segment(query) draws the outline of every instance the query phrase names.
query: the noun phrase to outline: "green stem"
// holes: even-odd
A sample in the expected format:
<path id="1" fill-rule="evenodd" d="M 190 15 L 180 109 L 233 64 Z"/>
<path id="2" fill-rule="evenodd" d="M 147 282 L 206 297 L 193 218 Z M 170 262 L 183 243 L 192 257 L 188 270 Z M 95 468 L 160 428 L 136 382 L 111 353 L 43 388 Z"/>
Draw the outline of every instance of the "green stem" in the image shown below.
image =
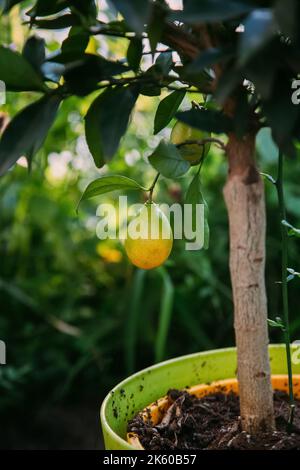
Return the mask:
<path id="1" fill-rule="evenodd" d="M 157 173 L 157 174 L 150 188 L 149 189 L 149 198 L 148 200 L 151 204 L 152 202 L 152 198 L 154 189 L 157 182 L 159 178 L 160 174 L 161 173 Z"/>
<path id="2" fill-rule="evenodd" d="M 283 155 L 281 151 L 279 152 L 278 167 L 278 173 L 275 185 L 277 190 L 279 206 L 281 229 L 282 251 L 282 280 L 281 284 L 282 288 L 283 317 L 284 323 L 284 337 L 286 348 L 286 352 L 288 372 L 289 396 L 290 404 L 289 429 L 292 427 L 294 412 L 295 405 L 294 398 L 293 386 L 292 363 L 291 358 L 289 318 L 288 291 L 287 277 L 288 259 L 288 235 L 286 227 L 281 222 L 286 219 L 286 214 L 283 185 Z"/>
<path id="3" fill-rule="evenodd" d="M 169 275 L 165 268 L 161 267 L 158 271 L 160 273 L 163 283 L 163 291 L 162 298 L 159 321 L 158 330 L 155 343 L 155 362 L 159 362 L 164 359 L 166 342 L 170 324 L 173 306 L 174 294 L 174 287 L 171 280 Z"/>

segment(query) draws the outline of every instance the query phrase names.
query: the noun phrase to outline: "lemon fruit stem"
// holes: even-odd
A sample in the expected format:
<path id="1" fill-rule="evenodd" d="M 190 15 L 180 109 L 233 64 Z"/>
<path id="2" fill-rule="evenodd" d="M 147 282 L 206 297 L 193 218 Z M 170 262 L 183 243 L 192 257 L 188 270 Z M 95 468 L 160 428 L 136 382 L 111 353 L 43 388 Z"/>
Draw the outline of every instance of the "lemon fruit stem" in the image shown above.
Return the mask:
<path id="1" fill-rule="evenodd" d="M 152 203 L 152 198 L 154 189 L 157 182 L 159 178 L 160 174 L 161 173 L 157 173 L 157 174 L 150 188 L 149 189 L 149 198 L 147 202 L 150 203 Z"/>

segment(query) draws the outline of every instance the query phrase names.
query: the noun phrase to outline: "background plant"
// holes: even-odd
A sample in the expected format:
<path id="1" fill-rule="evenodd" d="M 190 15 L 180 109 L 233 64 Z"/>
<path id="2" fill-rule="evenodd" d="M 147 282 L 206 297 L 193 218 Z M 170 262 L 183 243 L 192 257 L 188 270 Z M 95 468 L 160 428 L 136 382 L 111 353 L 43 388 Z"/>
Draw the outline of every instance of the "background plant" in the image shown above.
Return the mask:
<path id="1" fill-rule="evenodd" d="M 105 392 L 119 379 L 131 370 L 152 362 L 161 302 L 161 282 L 157 272 L 147 275 L 143 297 L 143 316 L 139 315 L 139 298 L 133 302 L 130 288 L 136 293 L 136 277 L 123 256 L 122 247 L 98 242 L 94 235 L 94 218 L 96 202 L 86 201 L 77 219 L 74 210 L 81 193 L 89 181 L 99 176 L 83 143 L 83 118 L 96 95 L 92 94 L 82 98 L 70 97 L 63 102 L 56 121 L 41 150 L 31 163 L 34 170 L 29 177 L 20 165 L 1 179 L 1 260 L 1 294 L 5 308 L 1 320 L 4 339 L 13 346 L 10 358 L 12 366 L 2 370 L 1 385 L 7 392 L 2 395 L 1 404 L 8 412 L 22 408 L 30 396 L 35 398 L 35 408 L 41 402 L 56 403 L 63 399 L 83 400 L 82 390 L 92 393 L 96 388 Z M 179 241 L 166 268 L 175 292 L 174 306 L 164 357 L 193 351 L 232 344 L 232 308 L 226 250 L 228 245 L 226 216 L 221 194 L 226 172 L 226 164 L 215 148 L 207 161 L 202 184 L 210 206 L 211 246 L 209 253 L 187 253 Z M 159 142 L 151 136 L 157 98 L 144 97 L 160 92 L 156 86 L 158 67 L 151 68 L 151 55 L 147 49 L 149 76 L 144 79 L 144 94 L 137 103 L 137 111 L 127 134 L 113 161 L 100 172 L 120 173 L 132 177 L 146 186 L 153 180 L 154 173 L 143 159 Z M 277 316 L 280 290 L 274 283 L 279 280 L 278 259 L 279 240 L 274 236 L 278 227 L 275 196 L 270 193 L 268 197 L 268 255 L 267 278 L 269 294 L 269 317 Z M 104 43 L 111 57 L 119 59 L 126 54 L 131 66 L 135 67 L 141 50 L 140 41 L 114 39 L 129 33 L 123 29 L 118 31 L 121 25 L 110 22 L 111 29 L 93 37 L 92 45 L 103 54 Z M 67 54 L 78 53 L 87 38 L 85 32 L 95 21 L 92 11 L 84 12 L 72 1 L 71 15 L 58 20 L 65 26 L 70 21 L 80 23 L 65 44 Z M 7 46 L 13 40 L 20 51 L 30 33 L 27 28 L 20 29 L 20 12 L 16 6 L 9 16 L 2 17 Z M 296 202 L 299 190 L 297 184 L 298 175 L 293 162 L 287 162 L 287 207 L 291 223 L 297 226 L 299 218 Z M 269 129 L 262 129 L 257 140 L 263 170 L 270 173 L 276 164 Z M 164 201 L 183 200 L 190 178 L 173 183 L 160 182 L 157 198 Z M 38 97 L 36 92 L 26 91 L 22 94 L 10 93 L 4 112 L 11 116 Z M 279 98 L 280 114 L 271 121 L 282 131 L 288 114 L 284 109 L 289 96 Z M 67 77 L 73 93 L 85 94 L 88 90 L 81 90 L 76 71 Z M 55 19 L 42 16 L 34 21 L 40 27 L 60 27 Z M 47 36 L 47 55 L 58 50 L 61 40 Z M 31 155 L 32 143 L 36 138 L 35 130 L 26 134 L 24 153 Z M 39 89 L 41 83 L 34 75 L 22 84 Z M 297 308 L 295 283 L 291 288 L 291 313 Z M 298 320 L 292 315 L 292 338 L 299 330 Z M 299 254 L 297 245 L 292 245 L 290 255 L 296 260 Z M 39 52 L 41 43 L 34 40 L 27 45 Z M 101 127 L 107 131 L 112 121 L 108 117 Z M 24 12 L 31 6 L 31 2 L 20 2 Z M 47 74 L 57 67 L 46 61 Z M 202 99 L 193 89 L 189 98 Z M 138 194 L 130 194 L 133 201 L 142 197 Z M 165 92 L 174 85 L 164 82 Z M 119 331 L 128 331 L 124 339 L 119 336 Z M 92 152 L 101 160 L 99 148 Z M 115 363 L 116 354 L 125 359 Z M 279 338 L 279 332 L 273 331 L 274 340 Z M 0 72 L 7 71 L 7 62 Z"/>

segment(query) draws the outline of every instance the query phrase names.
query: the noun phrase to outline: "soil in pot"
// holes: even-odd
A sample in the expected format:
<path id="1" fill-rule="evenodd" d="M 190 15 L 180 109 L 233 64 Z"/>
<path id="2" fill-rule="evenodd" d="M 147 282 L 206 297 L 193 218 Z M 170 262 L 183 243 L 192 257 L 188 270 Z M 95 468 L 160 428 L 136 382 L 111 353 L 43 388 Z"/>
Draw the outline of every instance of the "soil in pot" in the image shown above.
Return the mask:
<path id="1" fill-rule="evenodd" d="M 239 412 L 239 397 L 231 391 L 229 394 L 215 393 L 199 398 L 184 391 L 170 390 L 168 394 L 169 407 L 160 423 L 154 426 L 150 418 L 146 419 L 140 413 L 128 423 L 128 432 L 136 434 L 139 438 L 141 445 L 147 450 L 170 450 L 183 449 L 194 450 L 199 449 L 222 450 L 300 450 L 300 400 L 296 401 L 295 415 L 292 429 L 288 434 L 287 429 L 289 412 L 288 397 L 285 392 L 274 391 L 274 400 L 276 423 L 276 430 L 272 433 L 261 432 L 261 434 L 254 437 L 249 435 L 241 430 Z"/>

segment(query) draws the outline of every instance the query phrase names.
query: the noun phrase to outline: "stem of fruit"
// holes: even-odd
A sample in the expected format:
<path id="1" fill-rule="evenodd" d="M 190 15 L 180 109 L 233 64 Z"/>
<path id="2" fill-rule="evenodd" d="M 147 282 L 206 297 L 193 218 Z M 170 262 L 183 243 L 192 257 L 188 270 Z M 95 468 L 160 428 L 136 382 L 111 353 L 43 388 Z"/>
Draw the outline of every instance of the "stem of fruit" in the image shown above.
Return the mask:
<path id="1" fill-rule="evenodd" d="M 288 292 L 287 277 L 288 245 L 288 236 L 287 229 L 281 222 L 286 219 L 286 214 L 283 185 L 283 157 L 282 152 L 279 152 L 278 163 L 278 173 L 275 185 L 277 190 L 279 207 L 281 228 L 282 252 L 282 279 L 281 283 L 282 289 L 283 316 L 284 322 L 284 326 L 283 331 L 286 348 L 286 352 L 288 372 L 289 396 L 290 412 L 288 423 L 288 431 L 290 431 L 293 423 L 295 405 L 294 398 L 293 386 L 292 365 L 291 356 L 290 339 L 289 318 Z"/>
<path id="2" fill-rule="evenodd" d="M 149 198 L 148 200 L 151 204 L 152 202 L 152 198 L 154 189 L 157 182 L 159 178 L 160 174 L 161 173 L 157 173 L 157 174 L 150 188 L 149 189 Z"/>

